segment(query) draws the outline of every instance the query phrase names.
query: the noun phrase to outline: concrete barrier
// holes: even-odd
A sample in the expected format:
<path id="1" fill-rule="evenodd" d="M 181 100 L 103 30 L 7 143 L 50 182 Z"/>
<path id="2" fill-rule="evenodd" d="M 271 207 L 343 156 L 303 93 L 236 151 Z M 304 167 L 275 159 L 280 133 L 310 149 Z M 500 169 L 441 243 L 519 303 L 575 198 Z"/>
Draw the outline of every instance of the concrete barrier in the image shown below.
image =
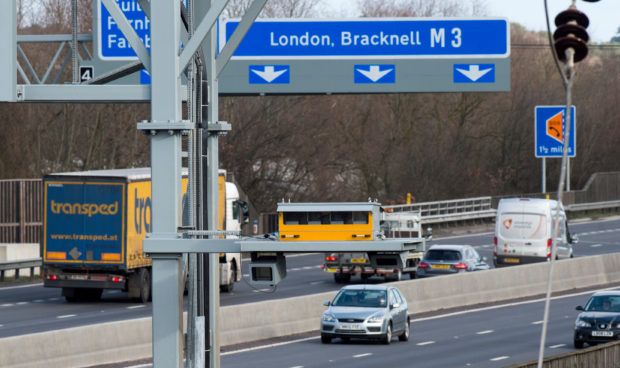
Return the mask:
<path id="1" fill-rule="evenodd" d="M 151 318 L 117 322 L 0 339 L 0 367 L 81 367 L 142 359 L 151 357 Z M 548 263 L 540 263 L 515 267 L 468 273 L 462 275 L 403 281 L 395 283 L 405 296 L 409 305 L 410 313 L 422 313 L 544 294 L 546 290 Z M 257 303 L 221 307 L 220 344 L 226 346 L 318 330 L 324 301 L 332 299 L 336 292 L 330 292 L 299 297 L 273 300 Z M 555 262 L 553 290 L 557 292 L 589 287 L 603 286 L 620 281 L 620 253 L 616 253 Z"/>
<path id="2" fill-rule="evenodd" d="M 40 247 L 38 243 L 14 243 L 10 244 L 6 243 L 2 243 L 0 246 L 0 261 L 15 261 L 25 259 L 30 259 L 40 257 Z M 26 268 L 24 269 L 20 269 L 20 275 L 29 275 L 30 269 Z M 13 271 L 6 271 L 4 276 L 9 277 L 14 276 L 15 272 Z M 34 271 L 35 275 L 40 274 L 40 268 L 36 267 Z"/>

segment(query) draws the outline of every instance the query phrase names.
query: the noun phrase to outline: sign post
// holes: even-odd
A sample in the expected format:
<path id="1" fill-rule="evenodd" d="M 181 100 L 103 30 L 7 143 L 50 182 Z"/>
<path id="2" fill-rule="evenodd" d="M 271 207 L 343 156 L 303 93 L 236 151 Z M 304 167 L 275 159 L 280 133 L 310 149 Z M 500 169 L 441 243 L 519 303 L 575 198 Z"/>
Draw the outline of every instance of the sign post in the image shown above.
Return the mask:
<path id="1" fill-rule="evenodd" d="M 566 127 L 566 106 L 535 106 L 535 157 L 542 158 L 542 193 L 546 192 L 546 157 L 561 158 L 563 154 L 564 140 L 564 134 Z M 568 155 L 569 159 L 567 166 L 567 190 L 570 191 L 570 163 L 570 158 L 576 156 L 576 148 L 575 144 L 576 140 L 576 111 L 575 106 L 571 106 L 570 112 L 571 132 L 568 143 Z"/>

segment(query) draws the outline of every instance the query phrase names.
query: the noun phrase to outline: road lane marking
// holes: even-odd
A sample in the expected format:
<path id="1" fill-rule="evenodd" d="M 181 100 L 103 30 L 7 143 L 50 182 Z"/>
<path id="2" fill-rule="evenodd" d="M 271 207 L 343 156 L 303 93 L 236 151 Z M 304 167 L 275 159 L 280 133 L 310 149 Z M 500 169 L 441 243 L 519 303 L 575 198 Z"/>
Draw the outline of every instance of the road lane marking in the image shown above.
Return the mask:
<path id="1" fill-rule="evenodd" d="M 482 331 L 475 333 L 479 335 L 489 334 L 494 332 L 494 330 L 484 330 L 486 331 Z"/>
<path id="2" fill-rule="evenodd" d="M 538 321 L 537 321 L 530 323 L 533 325 L 537 325 L 542 324 L 545 322 L 542 320 Z"/>
<path id="3" fill-rule="evenodd" d="M 59 319 L 62 319 L 69 318 L 77 316 L 76 314 L 68 314 L 70 315 L 64 315 L 58 316 L 55 318 Z"/>
<path id="4" fill-rule="evenodd" d="M 10 307 L 15 305 L 13 304 L 7 303 L 9 304 L 4 304 L 0 305 L 0 307 Z"/>
<path id="5" fill-rule="evenodd" d="M 558 345 L 549 346 L 549 348 L 554 349 L 566 346 L 566 344 L 556 344 Z"/>
<path id="6" fill-rule="evenodd" d="M 323 284 L 327 282 L 325 281 L 313 281 L 315 282 L 311 282 L 310 285 L 314 285 Z"/>
<path id="7" fill-rule="evenodd" d="M 19 302 L 15 304 L 19 306 L 29 304 L 29 302 Z"/>
<path id="8" fill-rule="evenodd" d="M 41 283 L 29 284 L 16 286 L 4 287 L 0 287 L 0 291 L 16 289 L 21 288 L 26 288 L 31 287 L 42 286 L 43 285 L 42 281 Z"/>
<path id="9" fill-rule="evenodd" d="M 35 303 L 41 303 L 45 301 L 42 299 L 37 299 L 32 301 Z"/>
<path id="10" fill-rule="evenodd" d="M 224 356 L 247 352 L 269 348 L 277 347 L 286 345 L 315 340 L 319 339 L 318 335 L 314 337 L 304 338 L 300 339 L 271 344 L 258 346 L 254 347 L 227 352 L 220 353 L 220 356 Z"/>
<path id="11" fill-rule="evenodd" d="M 499 361 L 504 360 L 509 358 L 509 356 L 502 356 L 498 357 L 490 359 L 492 361 Z"/>
<path id="12" fill-rule="evenodd" d="M 437 319 L 442 318 L 456 316 L 466 314 L 498 309 L 507 307 L 511 307 L 523 305 L 536 303 L 545 302 L 545 298 L 540 298 L 519 302 L 500 304 L 491 306 L 465 310 L 456 312 L 448 313 L 432 316 L 414 319 L 410 322 L 418 322 Z M 551 297 L 551 300 L 555 300 L 568 298 L 576 296 L 586 295 L 590 295 L 595 291 L 616 290 L 620 289 L 620 287 L 613 287 L 609 288 L 588 290 L 571 294 L 567 294 L 559 296 Z"/>
<path id="13" fill-rule="evenodd" d="M 292 368 L 304 368 L 304 366 L 292 366 L 294 367 L 289 367 Z"/>
<path id="14" fill-rule="evenodd" d="M 359 354 L 351 356 L 354 358 L 360 358 L 368 356 L 372 356 L 374 354 L 370 353 L 362 353 L 364 354 Z"/>
<path id="15" fill-rule="evenodd" d="M 433 344 L 436 342 L 434 341 L 428 341 L 419 343 L 415 344 L 418 346 L 423 346 Z"/>
<path id="16" fill-rule="evenodd" d="M 594 244 L 590 246 L 593 248 L 601 247 L 603 245 L 601 244 Z"/>
<path id="17" fill-rule="evenodd" d="M 127 307 L 127 309 L 134 309 L 143 308 L 146 306 L 144 305 L 137 305 L 133 306 Z"/>

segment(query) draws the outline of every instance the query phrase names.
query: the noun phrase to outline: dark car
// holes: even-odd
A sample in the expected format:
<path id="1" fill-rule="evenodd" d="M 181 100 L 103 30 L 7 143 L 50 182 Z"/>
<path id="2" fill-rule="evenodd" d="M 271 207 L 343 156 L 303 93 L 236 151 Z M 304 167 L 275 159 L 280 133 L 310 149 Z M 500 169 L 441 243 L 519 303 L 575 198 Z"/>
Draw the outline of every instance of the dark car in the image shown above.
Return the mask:
<path id="1" fill-rule="evenodd" d="M 473 247 L 469 245 L 433 245 L 425 254 L 422 260 L 418 265 L 417 272 L 418 277 L 423 277 L 452 274 L 471 271 L 484 270 L 491 268 L 486 262 L 486 258 L 481 257 Z"/>
<path id="2" fill-rule="evenodd" d="M 601 291 L 593 294 L 584 307 L 578 305 L 575 309 L 581 311 L 575 322 L 574 339 L 574 344 L 575 348 L 582 348 L 585 343 L 592 345 L 599 343 L 603 343 L 620 339 L 620 291 Z"/>
<path id="3" fill-rule="evenodd" d="M 340 338 L 345 341 L 353 338 L 376 339 L 386 344 L 390 343 L 393 336 L 398 336 L 400 341 L 408 341 L 410 332 L 410 318 L 408 312 L 407 303 L 403 295 L 397 288 L 379 285 L 350 285 L 342 288 L 332 301 L 324 304 L 329 307 L 323 314 L 321 320 L 321 342 L 327 344 L 334 338 Z"/>

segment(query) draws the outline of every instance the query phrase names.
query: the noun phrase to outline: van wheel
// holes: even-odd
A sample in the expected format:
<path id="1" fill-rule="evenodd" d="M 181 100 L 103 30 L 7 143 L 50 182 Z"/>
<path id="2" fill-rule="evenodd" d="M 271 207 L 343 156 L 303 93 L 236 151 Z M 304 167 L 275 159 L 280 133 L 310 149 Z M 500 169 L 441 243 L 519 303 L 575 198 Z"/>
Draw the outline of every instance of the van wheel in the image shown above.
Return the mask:
<path id="1" fill-rule="evenodd" d="M 234 283 L 235 283 L 237 277 L 237 273 L 236 268 L 231 269 L 231 273 L 229 281 L 226 285 L 221 285 L 220 290 L 224 292 L 232 292 L 234 287 Z"/>

